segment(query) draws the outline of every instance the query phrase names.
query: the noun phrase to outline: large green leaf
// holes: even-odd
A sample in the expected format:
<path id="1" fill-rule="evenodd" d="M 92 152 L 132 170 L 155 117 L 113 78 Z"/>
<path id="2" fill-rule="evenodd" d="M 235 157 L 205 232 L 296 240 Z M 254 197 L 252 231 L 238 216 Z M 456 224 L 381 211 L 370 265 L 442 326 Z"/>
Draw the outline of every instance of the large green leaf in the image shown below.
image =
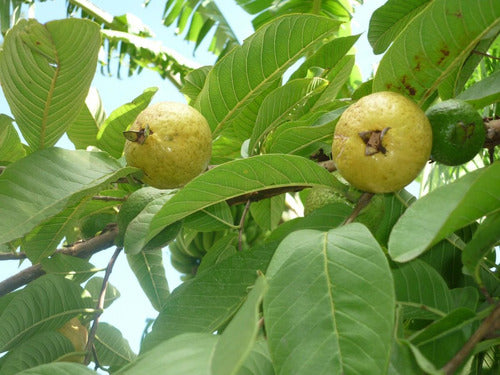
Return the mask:
<path id="1" fill-rule="evenodd" d="M 80 112 L 95 72 L 100 44 L 99 26 L 92 21 L 72 18 L 48 22 L 44 26 L 33 19 L 19 21 L 6 35 L 0 58 L 0 79 L 4 93 L 21 132 L 32 149 L 46 148 L 54 145 Z"/>
<path id="2" fill-rule="evenodd" d="M 306 374 L 352 374 L 385 373 L 388 367 L 393 334 L 395 303 L 393 280 L 387 260 L 382 250 L 367 228 L 359 224 L 350 224 L 327 232 L 300 230 L 291 234 L 281 242 L 268 268 L 269 289 L 264 298 L 264 317 L 269 346 L 277 374 L 301 373 Z"/>
<path id="3" fill-rule="evenodd" d="M 195 105 L 207 119 L 215 136 L 230 125 L 244 139 L 250 136 L 253 124 L 257 116 L 257 111 L 265 95 L 279 82 L 284 71 L 302 56 L 316 47 L 318 43 L 332 34 L 339 23 L 324 17 L 309 15 L 292 15 L 279 18 L 264 26 L 246 40 L 242 46 L 235 48 L 221 59 L 209 73 L 204 86 L 197 99 Z"/>
<path id="4" fill-rule="evenodd" d="M 10 349 L 20 341 L 41 331 L 57 329 L 70 319 L 81 313 L 91 312 L 91 299 L 82 297 L 82 288 L 77 284 L 60 276 L 52 275 L 45 275 L 34 281 L 13 298 L 0 317 L 0 352 Z"/>
<path id="5" fill-rule="evenodd" d="M 393 260 L 400 262 L 408 261 L 418 256 L 426 250 L 458 229 L 463 227 L 486 215 L 491 214 L 500 210 L 500 197 L 498 193 L 500 189 L 500 162 L 496 162 L 485 168 L 469 173 L 453 183 L 438 188 L 411 205 L 393 228 L 390 236 L 388 245 L 389 253 Z"/>
<path id="6" fill-rule="evenodd" d="M 367 36 L 375 54 L 379 54 L 385 51 L 402 30 L 412 21 L 415 16 L 429 5 L 430 0 L 408 0 L 404 1 L 396 0 L 389 0 L 379 8 L 373 12 L 371 17 Z"/>
<path id="7" fill-rule="evenodd" d="M 103 187 L 120 178 L 138 170 L 129 166 L 124 168 L 115 159 L 102 152 L 89 152 L 81 150 L 68 150 L 56 148 L 49 148 L 31 154 L 10 165 L 0 176 L 0 216 L 10 219 L 0 221 L 0 244 L 17 238 L 28 232 L 40 223 L 62 211 L 65 207 L 79 202 L 83 197 L 99 192 Z"/>
<path id="8" fill-rule="evenodd" d="M 128 341 L 124 338 L 119 330 L 113 326 L 107 323 L 99 322 L 96 333 L 95 340 L 95 348 L 100 366 L 110 366 L 117 369 L 133 361 L 136 357 L 136 356 L 131 349 Z"/>
<path id="9" fill-rule="evenodd" d="M 96 373 L 87 367 L 81 364 L 72 363 L 64 362 L 53 362 L 55 363 L 46 364 L 29 369 L 18 373 L 17 375 L 69 375 L 67 374 L 76 375 L 95 375 Z"/>
<path id="10" fill-rule="evenodd" d="M 2 375 L 14 375 L 24 370 L 46 363 L 50 363 L 67 354 L 75 351 L 71 341 L 57 331 L 41 332 L 26 340 L 22 344 L 15 347 L 5 356 L 0 369 Z"/>
<path id="11" fill-rule="evenodd" d="M 445 0 L 435 0 L 418 14 L 396 39 L 380 62 L 373 84 L 374 91 L 388 90 L 401 92 L 415 99 L 421 106 L 435 92 L 440 84 L 450 73 L 463 64 L 465 59 L 481 39 L 500 30 L 500 2 L 493 0 L 471 0 L 467 1 Z M 420 35 L 416 40 L 415 35 Z"/>
<path id="12" fill-rule="evenodd" d="M 242 367 L 240 369 L 237 374 L 240 375 L 275 375 L 275 373 L 269 351 L 266 339 L 262 338 L 255 343 L 253 348 Z"/>
<path id="13" fill-rule="evenodd" d="M 14 121 L 10 117 L 4 114 L 0 114 L 0 163 L 4 164 L 13 162 L 25 156 L 26 152 L 20 140 L 19 136 L 12 123 Z"/>
<path id="14" fill-rule="evenodd" d="M 135 255 L 127 254 L 127 260 L 129 264 L 144 292 L 150 301 L 152 305 L 157 311 L 161 311 L 166 302 L 166 300 L 169 295 L 169 289 L 164 267 L 163 264 L 162 249 L 158 248 L 141 252 Z"/>
<path id="15" fill-rule="evenodd" d="M 126 139 L 123 135 L 123 131 L 127 130 L 130 125 L 134 122 L 136 118 L 149 104 L 154 95 L 158 90 L 157 86 L 146 89 L 145 91 L 130 102 L 125 104 L 114 110 L 101 126 L 97 135 L 97 144 L 100 149 L 107 152 L 118 159 L 122 154 Z"/>
<path id="16" fill-rule="evenodd" d="M 290 155 L 260 155 L 249 158 L 236 160 L 218 166 L 197 177 L 185 186 L 160 209 L 151 222 L 147 241 L 167 226 L 195 212 L 217 203 L 246 194 L 277 188 L 324 186 L 345 190 L 345 186 L 322 167 L 315 163 L 304 158 Z"/>
<path id="17" fill-rule="evenodd" d="M 257 333 L 259 329 L 258 323 L 261 303 L 268 286 L 264 276 L 260 275 L 255 283 L 246 300 L 235 316 L 224 330 L 215 347 L 213 353 L 213 357 L 211 361 L 211 373 L 218 375 L 235 375 L 241 367 L 251 351 L 256 339 Z"/>
<path id="18" fill-rule="evenodd" d="M 458 95 L 457 99 L 465 100 L 477 108 L 480 109 L 490 104 L 500 101 L 500 70 L 496 72 L 476 83 Z"/>
<path id="19" fill-rule="evenodd" d="M 403 312 L 405 319 L 419 318 L 422 319 L 435 319 L 444 315 L 452 310 L 453 304 L 452 297 L 448 288 L 443 279 L 436 270 L 419 259 L 397 266 L 393 269 L 393 275 L 395 282 L 396 297 L 398 302 L 404 307 Z"/>
<path id="20" fill-rule="evenodd" d="M 223 326 L 235 313 L 245 300 L 249 292 L 248 288 L 255 282 L 258 270 L 265 271 L 275 248 L 277 243 L 271 243 L 243 252 L 239 252 L 198 273 L 195 278 L 183 283 L 170 294 L 163 309 L 154 323 L 151 334 L 146 337 L 144 344 L 146 350 L 165 340 L 182 333 L 191 332 L 202 332 L 211 333 Z"/>
<path id="21" fill-rule="evenodd" d="M 188 97 L 193 101 L 196 100 L 204 85 L 208 74 L 212 67 L 213 66 L 205 66 L 193 70 L 187 74 L 184 80 L 184 84 L 180 91 Z"/>
<path id="22" fill-rule="evenodd" d="M 258 225 L 264 230 L 272 230 L 276 228 L 282 218 L 282 215 L 285 208 L 285 194 L 280 195 L 276 196 L 263 200 L 257 202 L 253 202 L 250 206 L 250 212 L 253 218 Z"/>

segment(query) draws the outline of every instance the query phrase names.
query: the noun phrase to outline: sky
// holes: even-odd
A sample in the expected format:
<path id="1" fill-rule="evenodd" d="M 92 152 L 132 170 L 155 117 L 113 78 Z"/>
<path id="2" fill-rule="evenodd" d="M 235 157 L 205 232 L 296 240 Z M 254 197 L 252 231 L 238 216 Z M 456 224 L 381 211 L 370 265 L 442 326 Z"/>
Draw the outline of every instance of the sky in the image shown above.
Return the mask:
<path id="1" fill-rule="evenodd" d="M 134 351 L 138 352 L 140 340 L 147 319 L 156 317 L 157 313 L 151 306 L 129 268 L 125 257 L 122 253 L 116 263 L 110 281 L 122 294 L 102 315 L 101 320 L 112 324 L 122 331 Z M 184 57 L 201 65 L 212 65 L 217 58 L 207 51 L 207 43 L 202 44 L 193 56 L 193 44 L 185 41 L 182 37 L 174 36 L 174 27 L 166 28 L 161 21 L 165 0 L 151 0 L 148 7 L 143 7 L 141 0 L 96 0 L 92 2 L 112 15 L 121 15 L 127 12 L 134 14 L 143 20 L 155 33 L 155 38 L 169 48 L 181 53 Z M 151 102 L 166 101 L 186 102 L 182 94 L 168 81 L 164 80 L 155 72 L 145 70 L 139 75 L 127 77 L 125 70 L 122 79 L 117 79 L 116 75 L 108 76 L 101 74 L 99 68 L 91 85 L 99 91 L 107 115 L 120 106 L 130 101 L 143 92 L 146 88 L 154 86 L 160 88 Z M 365 81 L 371 74 L 381 56 L 374 56 L 366 38 L 370 14 L 385 2 L 384 0 L 365 0 L 363 5 L 357 7 L 351 23 L 353 34 L 363 33 L 355 46 L 357 51 L 356 60 Z M 241 42 L 252 33 L 251 17 L 231 0 L 220 0 L 216 2 L 225 15 L 229 15 L 227 20 Z M 65 0 L 50 0 L 43 3 L 36 2 L 34 15 L 41 23 L 66 17 Z M 170 266 L 168 250 L 165 249 L 164 263 L 167 270 L 167 277 L 171 291 L 181 283 L 178 273 Z M 16 261 L 1 261 L 0 266 L 0 281 L 16 272 L 17 265 Z M 113 251 L 109 249 L 94 256 L 91 261 L 97 267 L 105 267 Z M 0 113 L 11 115 L 4 96 L 0 94 Z M 59 147 L 72 148 L 72 144 L 65 138 L 58 143 Z"/>

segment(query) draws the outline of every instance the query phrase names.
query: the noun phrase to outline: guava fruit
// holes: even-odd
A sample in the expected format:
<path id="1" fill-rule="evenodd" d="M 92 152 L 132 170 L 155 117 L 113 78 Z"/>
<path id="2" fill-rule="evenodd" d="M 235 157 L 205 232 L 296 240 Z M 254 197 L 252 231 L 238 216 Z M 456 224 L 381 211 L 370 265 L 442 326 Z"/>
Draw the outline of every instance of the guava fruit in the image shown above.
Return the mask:
<path id="1" fill-rule="evenodd" d="M 58 330 L 60 333 L 70 340 L 76 352 L 83 352 L 85 351 L 88 339 L 88 332 L 85 326 L 82 325 L 79 319 L 75 317 L 70 320 L 66 323 L 60 328 Z M 62 360 L 66 362 L 72 362 L 83 363 L 84 359 L 84 354 L 80 355 L 77 355 L 65 357 Z"/>
<path id="2" fill-rule="evenodd" d="M 439 163 L 451 166 L 459 165 L 470 161 L 480 151 L 484 144 L 486 136 L 486 130 L 482 118 L 475 108 L 465 101 L 455 99 L 451 99 L 436 104 L 428 109 L 426 113 L 431 125 L 433 133 L 433 144 L 431 154 L 431 159 Z"/>
<path id="3" fill-rule="evenodd" d="M 377 92 L 364 97 L 346 109 L 340 118 L 335 128 L 332 146 L 332 156 L 338 170 L 344 179 L 360 190 L 373 193 L 384 193 L 400 190 L 414 180 L 429 159 L 432 146 L 432 130 L 429 122 L 424 112 L 412 101 L 399 93 L 391 92 Z"/>
<path id="4" fill-rule="evenodd" d="M 355 206 L 350 202 L 343 196 L 334 190 L 332 189 L 321 187 L 316 187 L 311 189 L 305 199 L 304 204 L 304 214 L 306 216 L 315 210 L 325 206 L 325 205 L 335 203 L 341 203 L 349 205 L 351 207 Z"/>
<path id="5" fill-rule="evenodd" d="M 124 134 L 127 139 L 124 149 L 125 158 L 129 165 L 140 168 L 144 173 L 143 181 L 151 186 L 161 189 L 169 189 L 183 186 L 206 169 L 211 156 L 212 144 L 211 130 L 205 118 L 197 110 L 186 104 L 171 102 L 160 102 L 150 106 L 140 113 L 131 127 Z"/>

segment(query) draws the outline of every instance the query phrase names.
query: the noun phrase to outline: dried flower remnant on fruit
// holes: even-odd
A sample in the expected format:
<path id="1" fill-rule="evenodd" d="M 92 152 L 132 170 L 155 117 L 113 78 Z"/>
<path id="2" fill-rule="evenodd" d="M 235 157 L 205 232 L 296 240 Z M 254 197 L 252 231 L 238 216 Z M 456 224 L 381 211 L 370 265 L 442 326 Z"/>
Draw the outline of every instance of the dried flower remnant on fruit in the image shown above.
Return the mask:
<path id="1" fill-rule="evenodd" d="M 385 127 L 382 131 L 378 130 L 360 132 L 358 134 L 365 143 L 366 144 L 365 155 L 370 156 L 380 152 L 385 155 L 387 151 L 382 142 L 385 135 L 390 128 L 391 127 Z"/>

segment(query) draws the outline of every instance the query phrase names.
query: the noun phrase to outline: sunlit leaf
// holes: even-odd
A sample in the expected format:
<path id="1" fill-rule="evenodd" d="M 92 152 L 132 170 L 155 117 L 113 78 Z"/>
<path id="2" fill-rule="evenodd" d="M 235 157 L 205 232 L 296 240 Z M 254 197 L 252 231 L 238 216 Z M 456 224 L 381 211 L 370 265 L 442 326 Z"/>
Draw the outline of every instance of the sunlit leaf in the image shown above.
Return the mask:
<path id="1" fill-rule="evenodd" d="M 53 146 L 78 115 L 83 105 L 95 71 L 100 43 L 99 26 L 92 21 L 72 18 L 48 22 L 42 25 L 34 19 L 20 20 L 6 35 L 0 57 L 0 79 L 5 96 L 21 132 L 29 145 L 34 150 Z"/>
<path id="2" fill-rule="evenodd" d="M 205 83 L 207 76 L 209 72 L 212 68 L 212 66 L 204 66 L 194 70 L 189 73 L 185 78 L 183 87 L 181 88 L 181 92 L 189 97 L 193 102 L 197 98 L 203 87 Z"/>
<path id="3" fill-rule="evenodd" d="M 498 71 L 476 83 L 458 95 L 457 99 L 465 100 L 477 108 L 480 109 L 490 104 L 500 101 L 500 71 Z"/>
<path id="4" fill-rule="evenodd" d="M 356 373 L 385 373 L 388 366 L 393 333 L 395 305 L 393 281 L 387 260 L 382 250 L 367 228 L 359 224 L 352 224 L 325 232 L 306 230 L 295 231 L 280 243 L 266 273 L 269 280 L 269 289 L 264 298 L 264 317 L 269 346 L 275 368 L 278 374 L 298 373 L 311 374 Z"/>
<path id="5" fill-rule="evenodd" d="M 29 369 L 18 373 L 17 375 L 66 375 L 70 374 L 73 375 L 95 375 L 95 372 L 85 366 L 81 364 L 65 362 L 53 362 L 55 363 L 46 364 Z"/>
<path id="6" fill-rule="evenodd" d="M 500 30 L 500 2 L 493 0 L 473 0 L 465 2 L 458 2 L 454 0 L 435 0 L 415 17 L 397 38 L 381 60 L 375 76 L 373 85 L 374 91 L 398 91 L 413 98 L 422 106 L 437 89 L 439 85 L 451 71 L 462 65 L 465 59 L 480 40 L 490 34 L 494 34 Z M 414 37 L 419 34 L 419 38 Z"/>
<path id="7" fill-rule="evenodd" d="M 118 329 L 107 323 L 99 322 L 96 333 L 95 340 L 95 348 L 100 366 L 111 366 L 116 369 L 117 369 L 133 361 L 136 357 L 135 353 L 133 353 L 127 340 L 122 335 Z"/>
<path id="8" fill-rule="evenodd" d="M 95 307 L 97 305 L 102 289 L 104 279 L 98 276 L 92 278 L 87 282 L 85 286 L 85 290 L 89 293 Z M 107 284 L 106 291 L 104 297 L 104 306 L 105 308 L 109 307 L 112 303 L 120 297 L 120 292 L 115 286 L 108 282 Z"/>
<path id="9" fill-rule="evenodd" d="M 456 230 L 467 225 L 484 216 L 497 211 L 500 207 L 500 197 L 497 192 L 500 191 L 500 162 L 496 162 L 488 167 L 469 173 L 453 183 L 440 187 L 417 201 L 409 207 L 399 221 L 394 226 L 390 236 L 388 245 L 389 253 L 393 260 L 400 262 L 408 261 L 416 257 L 435 244 Z"/>
<path id="10" fill-rule="evenodd" d="M 102 152 L 89 152 L 81 150 L 67 150 L 56 148 L 49 148 L 31 154 L 10 165 L 0 176 L 0 215 L 10 219 L 0 221 L 0 244 L 19 237 L 26 233 L 45 220 L 59 213 L 68 205 L 74 204 L 87 195 L 98 192 L 110 183 L 138 170 L 130 167 L 122 168 L 119 162 Z"/>

